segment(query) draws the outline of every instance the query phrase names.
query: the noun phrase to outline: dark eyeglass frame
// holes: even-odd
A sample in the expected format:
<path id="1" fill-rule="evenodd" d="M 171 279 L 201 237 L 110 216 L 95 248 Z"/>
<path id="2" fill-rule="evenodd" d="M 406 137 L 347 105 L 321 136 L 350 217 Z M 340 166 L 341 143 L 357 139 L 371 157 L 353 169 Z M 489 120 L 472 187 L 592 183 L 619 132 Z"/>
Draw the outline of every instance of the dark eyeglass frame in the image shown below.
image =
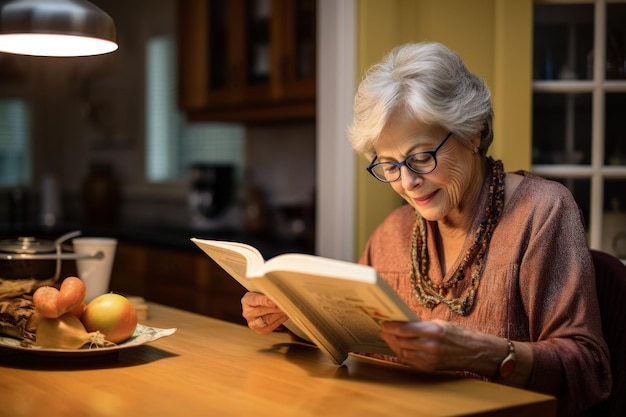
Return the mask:
<path id="1" fill-rule="evenodd" d="M 377 155 L 366 169 L 373 177 L 382 182 L 388 183 L 398 181 L 401 176 L 401 167 L 406 166 L 411 171 L 417 174 L 427 174 L 435 170 L 437 166 L 437 161 L 436 154 L 440 149 L 452 135 L 450 131 L 439 144 L 432 150 L 413 153 L 407 156 L 403 161 L 397 162 L 386 162 L 374 163 L 377 158 Z M 406 162 L 418 155 L 427 154 L 433 158 L 434 164 L 432 169 L 425 171 L 420 171 L 413 168 Z M 392 165 L 398 168 L 398 177 L 392 180 L 379 178 L 374 172 L 374 168 L 381 165 Z"/>

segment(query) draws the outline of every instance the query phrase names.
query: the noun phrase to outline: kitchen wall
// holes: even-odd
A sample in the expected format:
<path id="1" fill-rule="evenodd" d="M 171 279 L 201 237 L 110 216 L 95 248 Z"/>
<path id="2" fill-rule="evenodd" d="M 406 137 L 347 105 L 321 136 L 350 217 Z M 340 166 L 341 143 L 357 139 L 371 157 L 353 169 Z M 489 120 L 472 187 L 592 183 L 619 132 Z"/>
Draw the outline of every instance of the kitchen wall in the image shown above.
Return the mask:
<path id="1" fill-rule="evenodd" d="M 107 11 L 116 22 L 120 47 L 118 51 L 105 56 L 73 58 L 49 58 L 0 55 L 0 96 L 19 95 L 28 99 L 33 105 L 33 151 L 34 173 L 28 215 L 31 219 L 38 216 L 42 177 L 51 174 L 61 185 L 63 215 L 66 222 L 82 218 L 81 185 L 87 176 L 91 163 L 100 162 L 110 164 L 121 185 L 122 196 L 121 219 L 123 223 L 152 222 L 183 224 L 188 213 L 186 203 L 188 184 L 184 182 L 156 185 L 147 183 L 144 174 L 144 70 L 144 46 L 147 39 L 156 35 L 175 33 L 175 0 L 132 0 L 94 0 L 95 4 Z M 246 176 L 263 189 L 270 206 L 289 205 L 311 205 L 315 186 L 315 121 L 310 122 L 253 126 L 246 128 Z M 0 215 L 6 220 L 6 208 L 2 205 Z"/>

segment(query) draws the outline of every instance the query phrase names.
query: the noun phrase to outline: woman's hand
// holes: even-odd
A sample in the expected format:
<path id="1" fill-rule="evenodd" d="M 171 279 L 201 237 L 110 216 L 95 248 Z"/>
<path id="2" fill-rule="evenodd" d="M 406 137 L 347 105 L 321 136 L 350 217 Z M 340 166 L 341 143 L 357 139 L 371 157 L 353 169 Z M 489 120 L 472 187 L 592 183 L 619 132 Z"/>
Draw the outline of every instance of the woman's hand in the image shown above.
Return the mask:
<path id="1" fill-rule="evenodd" d="M 242 308 L 242 315 L 247 320 L 248 326 L 258 334 L 269 334 L 281 325 L 288 320 L 288 316 L 273 303 L 268 297 L 263 294 L 254 292 L 248 292 L 241 298 Z"/>
<path id="2" fill-rule="evenodd" d="M 482 375 L 488 378 L 493 378 L 497 373 L 498 367 L 507 354 L 507 342 L 503 338 L 487 334 L 471 331 L 455 324 L 439 320 L 434 321 L 398 322 L 384 322 L 381 327 L 381 336 L 396 354 L 400 361 L 423 372 L 454 371 L 467 371 Z M 516 343 L 517 364 L 515 373 L 506 382 L 512 385 L 524 386 L 532 366 L 532 352 L 526 343 Z"/>
<path id="3" fill-rule="evenodd" d="M 447 322 L 429 321 L 407 323 L 399 322 L 386 322 L 381 325 L 381 336 L 395 353 L 402 362 L 424 372 L 435 372 L 461 369 L 458 358 L 465 355 L 467 348 L 460 343 L 456 337 L 451 337 L 450 331 L 446 331 L 449 325 Z"/>

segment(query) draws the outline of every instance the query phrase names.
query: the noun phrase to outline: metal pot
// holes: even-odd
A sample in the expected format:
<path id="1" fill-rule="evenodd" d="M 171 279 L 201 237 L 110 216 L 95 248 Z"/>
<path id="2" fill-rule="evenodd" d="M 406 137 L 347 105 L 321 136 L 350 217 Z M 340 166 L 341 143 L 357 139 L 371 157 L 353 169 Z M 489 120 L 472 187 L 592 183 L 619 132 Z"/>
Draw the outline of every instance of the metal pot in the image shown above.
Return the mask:
<path id="1" fill-rule="evenodd" d="M 0 279 L 15 280 L 29 279 L 33 278 L 37 280 L 51 280 L 55 281 L 59 278 L 62 260 L 73 260 L 87 258 L 100 259 L 104 256 L 102 252 L 90 254 L 63 253 L 62 243 L 69 239 L 81 235 L 81 231 L 76 231 L 64 235 L 54 241 L 38 240 L 34 237 L 27 236 L 4 240 L 0 241 Z"/>
<path id="2" fill-rule="evenodd" d="M 38 280 L 46 280 L 55 277 L 56 261 L 51 259 L 46 259 L 42 260 L 29 258 L 25 259 L 19 259 L 14 255 L 30 255 L 53 254 L 55 250 L 54 242 L 50 241 L 37 240 L 33 237 L 24 236 L 13 239 L 0 241 L 0 251 L 3 255 L 7 253 L 7 260 L 0 260 L 0 277 L 12 280 L 34 278 Z"/>

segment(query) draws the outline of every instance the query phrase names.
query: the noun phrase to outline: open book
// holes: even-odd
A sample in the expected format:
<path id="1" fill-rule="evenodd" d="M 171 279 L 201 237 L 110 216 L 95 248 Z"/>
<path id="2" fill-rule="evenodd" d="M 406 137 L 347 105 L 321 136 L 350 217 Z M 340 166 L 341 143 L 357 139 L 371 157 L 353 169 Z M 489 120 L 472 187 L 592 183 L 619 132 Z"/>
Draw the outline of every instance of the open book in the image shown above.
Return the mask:
<path id="1" fill-rule="evenodd" d="M 298 254 L 283 254 L 266 261 L 255 247 L 242 243 L 191 238 L 193 242 L 235 279 L 248 290 L 264 293 L 278 305 L 289 317 L 286 327 L 300 337 L 314 343 L 337 364 L 343 363 L 350 352 L 394 354 L 379 335 L 379 326 L 382 321 L 414 321 L 419 319 L 414 313 L 372 267 L 312 255 Z"/>

